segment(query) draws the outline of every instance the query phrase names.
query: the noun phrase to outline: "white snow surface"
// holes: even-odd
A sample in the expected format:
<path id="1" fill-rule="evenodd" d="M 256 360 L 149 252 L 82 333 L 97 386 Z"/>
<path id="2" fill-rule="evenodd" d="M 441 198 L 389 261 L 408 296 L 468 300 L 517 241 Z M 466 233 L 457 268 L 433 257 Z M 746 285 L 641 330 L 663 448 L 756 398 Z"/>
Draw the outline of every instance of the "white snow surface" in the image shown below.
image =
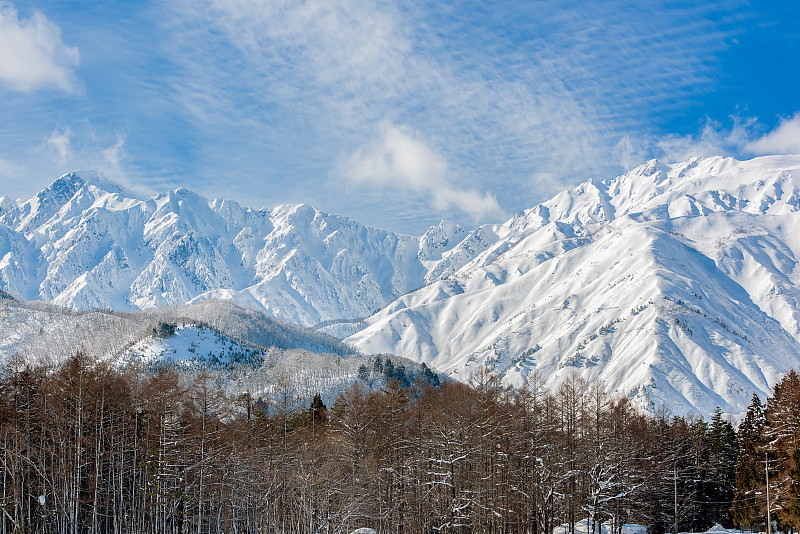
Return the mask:
<path id="1" fill-rule="evenodd" d="M 779 156 L 740 161 L 728 158 L 697 158 L 672 166 L 651 161 L 618 178 L 584 183 L 520 214 L 503 224 L 479 227 L 444 255 L 437 266 L 439 277 L 426 287 L 403 296 L 367 320 L 368 326 L 345 340 L 366 352 L 394 352 L 466 381 L 474 370 L 485 365 L 501 374 L 507 383 L 519 385 L 536 369 L 553 388 L 574 372 L 590 383 L 601 379 L 611 394 L 627 396 L 644 409 L 653 410 L 665 404 L 676 413 L 711 414 L 716 406 L 735 416 L 743 414 L 754 392 L 764 397 L 781 374 L 800 365 L 800 192 L 800 156 Z"/>
<path id="2" fill-rule="evenodd" d="M 610 523 L 604 523 L 601 525 L 592 525 L 591 520 L 583 519 L 575 523 L 574 530 L 575 534 L 611 534 Z M 622 527 L 622 534 L 647 534 L 646 526 L 636 524 L 624 524 Z M 570 529 L 568 524 L 563 524 L 553 528 L 553 534 L 568 534 Z"/>
<path id="3" fill-rule="evenodd" d="M 650 161 L 615 179 L 588 181 L 500 224 L 484 225 L 470 232 L 445 221 L 417 237 L 380 230 L 300 204 L 255 211 L 228 200 L 209 200 L 183 188 L 144 199 L 92 173 L 67 173 L 33 198 L 16 202 L 0 198 L 0 288 L 25 298 L 45 300 L 75 308 L 133 309 L 221 298 L 259 308 L 280 319 L 352 335 L 346 339 L 367 353 L 390 352 L 426 364 L 465 381 L 477 367 L 486 366 L 501 374 L 507 383 L 518 385 L 536 368 L 554 388 L 572 373 L 603 382 L 612 394 L 626 395 L 647 410 L 666 404 L 677 413 L 711 413 L 716 405 L 732 415 L 742 415 L 753 393 L 764 396 L 784 372 L 800 365 L 800 156 L 768 156 L 745 161 L 719 157 L 697 158 L 673 165 Z"/>
<path id="4" fill-rule="evenodd" d="M 137 342 L 117 356 L 120 361 L 126 363 L 140 363 L 153 362 L 173 364 L 190 364 L 194 361 L 214 361 L 222 364 L 231 363 L 232 354 L 250 355 L 251 352 L 260 354 L 264 350 L 259 347 L 252 347 L 230 338 L 208 327 L 203 327 L 192 324 L 182 324 L 177 327 L 174 334 L 165 338 L 149 336 Z"/>
<path id="5" fill-rule="evenodd" d="M 421 237 L 393 233 L 361 225 L 344 217 L 323 213 L 307 205 L 282 205 L 268 211 L 245 208 L 231 200 L 209 200 L 183 188 L 143 199 L 93 173 L 80 171 L 66 174 L 32 198 L 15 205 L 4 197 L 0 202 L 0 288 L 30 300 L 39 299 L 78 309 L 104 308 L 131 309 L 177 304 L 213 298 L 227 299 L 259 308 L 278 318 L 308 326 L 332 319 L 356 319 L 368 316 L 401 295 L 424 284 L 427 273 L 466 233 L 461 227 L 444 221 Z"/>

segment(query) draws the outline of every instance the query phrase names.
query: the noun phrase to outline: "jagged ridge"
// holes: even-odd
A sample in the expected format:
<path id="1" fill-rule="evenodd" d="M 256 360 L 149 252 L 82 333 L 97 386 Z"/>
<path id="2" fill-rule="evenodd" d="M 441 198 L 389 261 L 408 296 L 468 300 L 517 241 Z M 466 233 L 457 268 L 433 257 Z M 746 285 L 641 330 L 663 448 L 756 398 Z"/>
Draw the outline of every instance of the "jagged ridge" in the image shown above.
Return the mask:
<path id="1" fill-rule="evenodd" d="M 602 181 L 588 181 L 512 218 L 504 224 L 479 227 L 441 259 L 442 278 L 427 287 L 402 297 L 368 320 L 370 326 L 346 339 L 367 352 L 395 352 L 465 379 L 478 367 L 488 366 L 516 385 L 537 368 L 554 388 L 570 373 L 578 373 L 589 381 L 603 380 L 611 391 L 628 396 L 650 410 L 664 403 L 678 412 L 710 413 L 716 405 L 733 414 L 743 413 L 753 392 L 765 396 L 780 374 L 800 364 L 800 267 L 800 196 L 798 192 L 800 156 L 758 158 L 744 163 L 728 158 L 698 158 L 671 166 L 651 161 L 618 178 Z"/>

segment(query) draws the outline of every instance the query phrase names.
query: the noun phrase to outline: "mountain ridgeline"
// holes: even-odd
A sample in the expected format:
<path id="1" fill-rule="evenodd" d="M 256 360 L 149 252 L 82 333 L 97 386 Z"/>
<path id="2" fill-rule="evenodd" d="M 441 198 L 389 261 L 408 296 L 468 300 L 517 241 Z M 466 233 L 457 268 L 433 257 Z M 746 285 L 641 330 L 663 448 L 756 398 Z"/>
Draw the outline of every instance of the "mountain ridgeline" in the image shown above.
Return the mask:
<path id="1" fill-rule="evenodd" d="M 714 157 L 667 165 L 652 160 L 615 179 L 587 181 L 500 224 L 485 225 L 470 231 L 444 221 L 418 238 L 373 228 L 302 205 L 284 205 L 268 210 L 249 209 L 229 200 L 208 200 L 184 188 L 145 198 L 91 173 L 68 173 L 29 200 L 13 201 L 0 196 L 0 290 L 16 298 L 47 301 L 77 309 L 131 310 L 221 299 L 236 302 L 279 319 L 306 326 L 333 325 L 345 341 L 366 354 L 394 353 L 463 380 L 486 367 L 516 386 L 536 369 L 552 389 L 576 375 L 650 411 L 665 403 L 679 413 L 712 413 L 717 405 L 730 414 L 743 415 L 753 393 L 766 397 L 783 373 L 800 365 L 800 156 L 773 156 L 744 161 Z"/>

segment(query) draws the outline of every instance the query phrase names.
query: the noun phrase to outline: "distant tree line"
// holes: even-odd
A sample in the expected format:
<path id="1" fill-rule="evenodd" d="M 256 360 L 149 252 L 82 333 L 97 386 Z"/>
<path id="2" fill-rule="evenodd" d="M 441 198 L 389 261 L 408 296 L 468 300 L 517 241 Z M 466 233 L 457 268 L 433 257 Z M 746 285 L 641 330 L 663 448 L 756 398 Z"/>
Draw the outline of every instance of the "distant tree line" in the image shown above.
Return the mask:
<path id="1" fill-rule="evenodd" d="M 372 359 L 371 366 L 368 367 L 367 364 L 361 364 L 358 369 L 357 377 L 372 389 L 377 385 L 387 383 L 394 380 L 398 382 L 400 387 L 406 388 L 412 385 L 417 379 L 421 378 L 423 383 L 435 387 L 440 386 L 440 377 L 434 372 L 423 362 L 417 374 L 414 370 L 407 371 L 403 362 L 398 360 L 394 361 L 388 356 L 378 354 Z"/>
<path id="2" fill-rule="evenodd" d="M 582 520 L 598 533 L 601 525 L 618 534 L 625 523 L 645 524 L 651 532 L 702 531 L 716 523 L 762 526 L 766 515 L 765 458 L 769 459 L 771 515 L 784 531 L 800 527 L 799 460 L 800 382 L 794 371 L 783 378 L 764 407 L 756 396 L 738 433 L 718 409 L 710 420 L 638 413 L 625 399 L 609 399 L 600 383 L 590 386 L 573 375 L 551 394 L 536 373 L 516 391 L 502 386 L 496 375 L 482 370 L 467 384 L 443 382 L 434 388 L 424 376 L 409 385 L 395 378 L 372 392 L 359 380 L 328 407 L 319 396 L 300 398 L 290 376 L 279 381 L 269 397 L 225 397 L 202 372 L 185 381 L 173 370 L 151 374 L 115 369 L 78 355 L 56 370 L 8 365 L 0 374 L 0 533 L 338 533 L 369 526 L 382 533 L 518 533 L 551 534 L 561 524 L 571 533 Z"/>

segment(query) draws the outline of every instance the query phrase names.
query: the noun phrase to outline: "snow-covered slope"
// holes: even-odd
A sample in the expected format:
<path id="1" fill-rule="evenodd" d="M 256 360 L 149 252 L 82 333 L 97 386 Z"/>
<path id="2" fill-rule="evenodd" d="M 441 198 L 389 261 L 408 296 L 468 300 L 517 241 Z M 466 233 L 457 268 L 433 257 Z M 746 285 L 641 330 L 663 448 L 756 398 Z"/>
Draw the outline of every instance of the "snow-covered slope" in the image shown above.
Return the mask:
<path id="1" fill-rule="evenodd" d="M 201 373 L 213 381 L 215 389 L 222 389 L 232 396 L 247 392 L 256 397 L 275 397 L 280 388 L 291 387 L 295 395 L 306 401 L 319 392 L 326 403 L 331 404 L 342 390 L 359 381 L 368 389 L 385 386 L 387 376 L 373 371 L 375 359 L 357 352 L 328 335 L 269 317 L 257 310 L 226 301 L 208 300 L 199 303 L 131 312 L 90 311 L 82 312 L 47 303 L 25 301 L 12 298 L 0 289 L 0 368 L 41 364 L 55 368 L 80 351 L 89 358 L 119 367 L 153 371 L 167 367 L 178 371 L 181 377 L 190 380 Z M 405 379 L 411 383 L 420 377 L 430 380 L 430 371 L 415 363 L 394 357 L 395 369 L 403 368 Z"/>
<path id="2" fill-rule="evenodd" d="M 76 308 L 132 309 L 222 299 L 258 308 L 275 317 L 343 336 L 366 352 L 392 352 L 466 379 L 479 366 L 489 366 L 517 385 L 537 368 L 554 387 L 573 371 L 653 409 L 666 402 L 678 412 L 711 412 L 717 404 L 730 413 L 741 414 L 754 391 L 765 395 L 779 375 L 800 362 L 800 156 L 772 156 L 743 161 L 713 156 L 670 165 L 651 161 L 615 179 L 586 182 L 500 224 L 484 225 L 470 232 L 444 221 L 418 237 L 382 231 L 300 204 L 255 211 L 228 200 L 209 200 L 182 188 L 146 199 L 91 173 L 66 174 L 30 200 L 16 201 L 0 198 L 0 288 L 26 299 L 44 300 Z"/>
<path id="3" fill-rule="evenodd" d="M 183 325 L 197 325 L 219 332 L 241 344 L 262 347 L 274 347 L 279 350 L 301 349 L 309 352 L 332 354 L 339 356 L 355 353 L 352 349 L 331 336 L 269 317 L 255 309 L 244 307 L 228 301 L 209 300 L 193 304 L 131 312 L 114 312 L 101 310 L 77 311 L 47 303 L 10 299 L 6 293 L 0 292 L 0 366 L 15 354 L 20 354 L 29 363 L 44 362 L 57 365 L 80 350 L 92 359 L 115 359 L 131 347 L 154 335 L 164 324 Z M 226 345 L 225 341 L 217 341 L 221 345 Z"/>
<path id="4" fill-rule="evenodd" d="M 253 210 L 227 200 L 209 200 L 183 188 L 144 199 L 90 172 L 66 174 L 34 197 L 17 205 L 5 199 L 0 204 L 0 287 L 29 299 L 39 299 L 79 309 L 103 308 L 130 309 L 176 304 L 211 298 L 223 298 L 259 307 L 278 318 L 307 325 L 333 319 L 357 319 L 371 314 L 404 293 L 423 285 L 426 274 L 465 232 L 460 227 L 443 222 L 420 238 L 366 227 L 348 219 L 323 213 L 307 205 L 284 205 L 271 210 Z"/>
<path id="5" fill-rule="evenodd" d="M 501 224 L 479 227 L 444 255 L 429 275 L 430 285 L 400 298 L 366 321 L 370 325 L 346 340 L 369 352 L 394 352 L 467 380 L 475 367 L 490 366 L 516 385 L 537 368 L 553 387 L 574 371 L 590 381 L 602 380 L 611 391 L 629 396 L 650 409 L 665 403 L 677 411 L 710 413 L 716 405 L 733 414 L 743 413 L 753 392 L 765 395 L 781 373 L 800 364 L 800 267 L 800 156 L 759 158 L 743 162 L 722 158 L 695 159 L 680 164 L 666 165 L 651 161 L 616 179 L 586 182 Z"/>

